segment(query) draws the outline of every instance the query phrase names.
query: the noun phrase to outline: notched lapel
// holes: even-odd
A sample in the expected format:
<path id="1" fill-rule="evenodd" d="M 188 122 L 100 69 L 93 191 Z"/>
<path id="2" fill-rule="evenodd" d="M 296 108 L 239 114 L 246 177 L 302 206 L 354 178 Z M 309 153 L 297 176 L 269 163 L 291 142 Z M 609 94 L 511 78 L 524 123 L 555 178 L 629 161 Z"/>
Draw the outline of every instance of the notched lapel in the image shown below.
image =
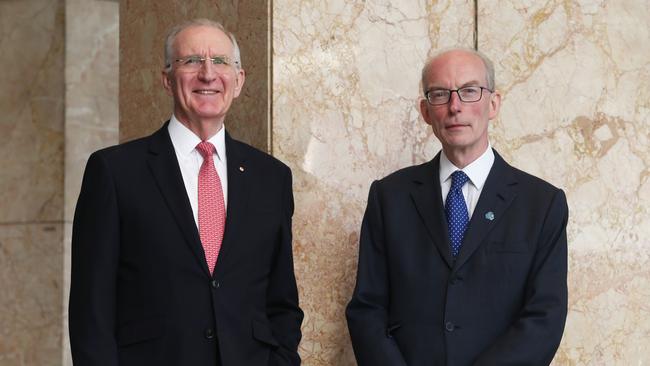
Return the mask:
<path id="1" fill-rule="evenodd" d="M 411 196 L 418 212 L 428 232 L 431 239 L 436 246 L 440 254 L 451 269 L 453 263 L 453 259 L 451 255 L 450 248 L 442 203 L 440 185 L 436 179 L 439 174 L 439 163 L 440 153 L 430 163 L 422 165 L 417 172 L 417 176 L 413 181 L 414 186 L 411 190 Z"/>
<path id="2" fill-rule="evenodd" d="M 191 207 L 183 181 L 179 166 L 167 128 L 168 122 L 158 131 L 152 135 L 149 150 L 148 165 L 156 182 L 159 189 L 183 234 L 189 246 L 205 273 L 209 275 L 209 271 Z"/>
<path id="3" fill-rule="evenodd" d="M 516 188 L 517 182 L 511 172 L 511 167 L 495 152 L 495 160 L 480 196 L 464 237 L 458 257 L 454 267 L 456 269 L 460 268 L 485 241 L 490 231 L 497 225 L 507 209 L 516 196 Z"/>
<path id="4" fill-rule="evenodd" d="M 226 149 L 227 163 L 228 185 L 228 199 L 226 217 L 226 222 L 222 244 L 215 269 L 215 274 L 220 274 L 225 266 L 221 265 L 236 244 L 237 238 L 241 237 L 240 233 L 244 225 L 248 203 L 248 186 L 253 167 L 247 166 L 245 153 L 238 143 L 232 139 L 226 131 Z"/>

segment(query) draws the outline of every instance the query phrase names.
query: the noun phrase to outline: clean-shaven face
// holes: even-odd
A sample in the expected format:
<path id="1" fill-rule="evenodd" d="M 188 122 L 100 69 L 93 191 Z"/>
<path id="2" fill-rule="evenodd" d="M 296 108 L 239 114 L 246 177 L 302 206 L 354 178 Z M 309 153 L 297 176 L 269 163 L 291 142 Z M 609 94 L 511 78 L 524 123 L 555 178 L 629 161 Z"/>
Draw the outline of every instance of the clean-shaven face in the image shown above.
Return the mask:
<path id="1" fill-rule="evenodd" d="M 468 156 L 478 157 L 484 152 L 488 145 L 488 121 L 497 116 L 500 100 L 498 93 L 491 93 L 487 90 L 483 90 L 481 100 L 470 103 L 461 101 L 456 92 L 452 93 L 449 103 L 442 105 L 431 105 L 425 100 L 420 101 L 420 109 L 425 122 L 432 126 L 433 132 L 440 141 L 447 155 L 458 153 Z M 469 86 L 476 86 L 487 87 L 486 69 L 482 60 L 477 56 L 469 52 L 460 50 L 455 50 L 442 54 L 433 60 L 428 69 L 424 79 L 424 91 L 439 88 L 454 90 Z"/>
<path id="2" fill-rule="evenodd" d="M 173 41 L 172 69 L 163 73 L 163 83 L 166 90 L 174 98 L 174 114 L 182 122 L 189 124 L 201 123 L 206 121 L 222 123 L 232 103 L 233 99 L 239 96 L 244 80 L 244 71 L 237 68 L 232 64 L 228 67 L 214 65 L 208 61 L 203 63 L 198 70 L 190 71 L 174 60 L 195 56 L 207 57 L 224 56 L 233 61 L 233 45 L 229 37 L 222 31 L 216 28 L 207 26 L 191 26 L 181 31 Z"/>

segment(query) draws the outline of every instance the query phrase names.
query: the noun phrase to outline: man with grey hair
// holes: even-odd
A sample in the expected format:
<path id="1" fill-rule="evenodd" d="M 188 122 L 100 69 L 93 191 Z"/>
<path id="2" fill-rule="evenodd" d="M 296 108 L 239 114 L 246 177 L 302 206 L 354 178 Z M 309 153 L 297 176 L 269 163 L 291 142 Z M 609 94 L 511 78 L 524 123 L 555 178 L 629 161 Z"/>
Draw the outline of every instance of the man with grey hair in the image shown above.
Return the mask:
<path id="1" fill-rule="evenodd" d="M 355 356 L 360 366 L 391 366 L 548 365 L 552 360 L 562 337 L 567 311 L 567 234 L 568 207 L 563 191 L 542 180 L 512 167 L 491 147 L 488 137 L 488 122 L 496 117 L 501 103 L 500 93 L 495 89 L 493 64 L 481 53 L 468 49 L 451 49 L 437 54 L 426 62 L 422 72 L 423 97 L 420 103 L 421 114 L 442 144 L 442 151 L 427 163 L 403 169 L 372 183 L 360 235 L 360 248 L 356 287 L 346 313 Z"/>
<path id="2" fill-rule="evenodd" d="M 72 245 L 72 266 L 69 325 L 74 365 L 191 365 L 195 366 L 300 365 L 298 348 L 302 318 L 293 267 L 291 224 L 293 209 L 292 178 L 290 169 L 278 160 L 230 137 L 224 123 L 232 102 L 241 92 L 245 78 L 235 37 L 216 22 L 199 18 L 172 28 L 166 39 L 162 85 L 173 100 L 173 116 L 151 136 L 95 152 L 89 158 L 74 218 Z"/>

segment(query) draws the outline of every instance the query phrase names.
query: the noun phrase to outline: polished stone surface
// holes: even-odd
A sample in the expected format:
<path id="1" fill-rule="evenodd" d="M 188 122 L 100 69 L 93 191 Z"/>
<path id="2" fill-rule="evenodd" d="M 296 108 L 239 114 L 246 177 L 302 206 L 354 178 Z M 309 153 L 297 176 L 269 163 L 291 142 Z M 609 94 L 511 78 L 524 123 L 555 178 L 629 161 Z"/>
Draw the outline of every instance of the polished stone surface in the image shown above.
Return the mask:
<path id="1" fill-rule="evenodd" d="M 64 125 L 63 50 L 64 44 L 63 1 L 33 1 L 0 1 L 0 49 L 6 51 L 0 53 L 0 105 L 0 154 L 2 162 L 2 173 L 0 177 L 0 223 L 15 223 L 60 220 L 63 196 L 63 141 Z"/>
<path id="2" fill-rule="evenodd" d="M 430 159 L 440 147 L 417 112 L 420 70 L 428 54 L 438 48 L 459 44 L 473 45 L 473 1 L 442 1 L 433 5 L 425 1 L 377 1 L 369 2 L 285 0 L 273 2 L 273 153 L 293 168 L 296 209 L 294 216 L 294 254 L 302 306 L 305 314 L 300 352 L 306 366 L 355 365 L 344 315 L 344 308 L 352 293 L 356 271 L 359 227 L 370 183 L 399 168 Z"/>
<path id="3" fill-rule="evenodd" d="M 27 1 L 0 1 L 0 67 L 0 141 L 0 159 L 2 168 L 0 180 L 0 366 L 36 366 L 61 364 L 62 318 L 63 292 L 62 288 L 63 260 L 62 249 L 64 115 L 64 1 L 31 0 Z"/>
<path id="4" fill-rule="evenodd" d="M 89 154 L 96 150 L 118 142 L 119 111 L 118 102 L 119 56 L 119 4 L 109 1 L 87 0 L 66 0 L 66 43 L 65 86 L 66 90 L 65 153 L 65 222 L 71 222 L 81 183 L 84 167 Z"/>
<path id="5" fill-rule="evenodd" d="M 566 191 L 570 209 L 569 236 L 570 273 L 569 278 L 569 313 L 564 337 L 554 365 L 641 365 L 650 363 L 648 348 L 650 336 L 650 211 L 650 48 L 650 3 L 643 1 L 626 0 L 526 2 L 499 0 L 494 2 L 479 1 L 479 48 L 495 59 L 498 85 L 505 95 L 501 115 L 492 128 L 492 142 L 513 164 L 553 183 Z"/>
<path id="6" fill-rule="evenodd" d="M 429 160 L 440 147 L 418 115 L 419 73 L 426 56 L 442 46 L 473 45 L 474 1 L 411 1 L 275 0 L 271 9 L 252 0 L 211 3 L 196 0 L 157 2 L 75 0 L 57 1 L 0 1 L 0 47 L 0 64 L 6 72 L 0 74 L 0 150 L 3 169 L 0 182 L 0 365 L 70 365 L 69 353 L 61 352 L 65 323 L 71 217 L 87 155 L 96 148 L 116 142 L 119 116 L 122 141 L 149 133 L 167 119 L 172 108 L 159 83 L 163 33 L 173 23 L 196 16 L 215 16 L 238 35 L 248 76 L 244 97 L 236 102 L 228 127 L 234 135 L 265 149 L 272 145 L 274 154 L 293 168 L 296 208 L 294 223 L 296 269 L 305 316 L 300 352 L 306 366 L 355 365 L 344 320 L 344 307 L 351 294 L 355 275 L 359 226 L 370 182 L 401 167 Z M 478 1 L 478 44 L 496 63 L 498 85 L 504 94 L 502 113 L 491 129 L 491 142 L 511 163 L 565 189 L 570 205 L 570 309 L 566 331 L 554 365 L 650 365 L 647 349 L 650 336 L 650 208 L 650 48 L 650 4 L 636 0 L 597 0 L 530 2 L 497 0 L 493 2 Z M 117 114 L 117 59 L 122 67 L 120 75 L 121 113 Z M 120 52 L 118 58 L 118 4 L 122 15 Z M 269 41 L 273 47 L 273 68 L 269 70 Z M 269 128 L 269 96 L 272 92 L 272 124 Z M 273 39 L 269 40 L 270 11 L 273 19 Z"/>
<path id="7" fill-rule="evenodd" d="M 16 224 L 10 225 L 0 224 L 0 283 L 2 287 L 0 294 L 0 356 L 0 366 L 61 366 L 62 314 L 63 277 L 62 227 L 59 223 L 37 224 Z"/>
<path id="8" fill-rule="evenodd" d="M 648 207 L 650 199 L 650 103 L 649 5 L 645 2 L 604 0 L 569 2 L 478 1 L 478 46 L 496 62 L 498 85 L 504 95 L 502 114 L 491 126 L 491 142 L 511 163 L 565 189 L 570 205 L 570 308 L 565 335 L 554 364 L 598 365 L 648 364 L 647 341 L 650 334 L 650 253 Z M 306 315 L 301 353 L 307 365 L 353 365 L 343 312 L 354 282 L 359 224 L 371 180 L 382 177 L 395 169 L 430 159 L 439 147 L 415 110 L 419 72 L 426 55 L 438 48 L 454 45 L 472 46 L 473 5 L 444 2 L 426 6 L 421 2 L 356 2 L 274 1 L 273 138 L 274 154 L 290 164 L 295 174 L 296 213 L 294 219 L 296 270 Z"/>

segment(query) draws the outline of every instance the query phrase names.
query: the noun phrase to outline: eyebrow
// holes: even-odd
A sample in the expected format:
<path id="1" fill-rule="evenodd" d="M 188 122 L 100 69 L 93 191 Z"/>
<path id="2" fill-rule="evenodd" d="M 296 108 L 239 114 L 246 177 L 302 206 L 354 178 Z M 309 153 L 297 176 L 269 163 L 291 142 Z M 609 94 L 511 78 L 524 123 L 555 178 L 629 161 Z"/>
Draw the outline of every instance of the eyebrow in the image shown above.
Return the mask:
<path id="1" fill-rule="evenodd" d="M 476 80 L 470 80 L 460 85 L 458 88 L 461 88 L 471 86 L 480 86 L 481 84 L 482 83 Z M 427 90 L 440 90 L 438 89 L 451 90 L 446 88 L 445 87 L 433 85 L 426 89 Z"/>

